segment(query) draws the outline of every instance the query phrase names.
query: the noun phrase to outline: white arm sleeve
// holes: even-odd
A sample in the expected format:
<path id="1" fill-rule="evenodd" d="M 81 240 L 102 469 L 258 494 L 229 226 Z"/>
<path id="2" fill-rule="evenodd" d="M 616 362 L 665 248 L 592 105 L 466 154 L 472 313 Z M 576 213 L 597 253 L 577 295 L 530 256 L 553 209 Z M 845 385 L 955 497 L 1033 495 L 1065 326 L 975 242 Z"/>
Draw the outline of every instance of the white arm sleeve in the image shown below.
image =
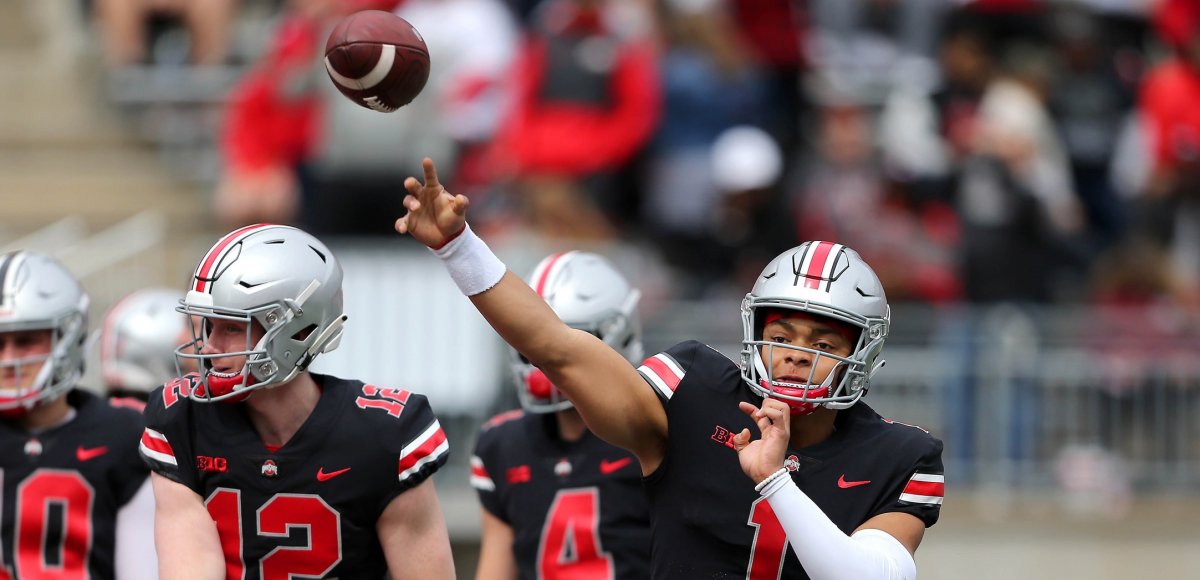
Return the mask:
<path id="1" fill-rule="evenodd" d="M 916 580 L 916 565 L 911 553 L 893 536 L 881 530 L 865 529 L 848 536 L 835 525 L 807 495 L 803 493 L 789 477 L 783 477 L 772 482 L 763 492 L 787 535 L 789 542 L 809 576 L 814 580 Z"/>
<path id="2" fill-rule="evenodd" d="M 154 539 L 154 498 L 149 477 L 148 477 L 133 497 L 118 511 L 116 524 L 115 571 L 117 577 L 123 580 L 156 580 L 158 571 Z"/>

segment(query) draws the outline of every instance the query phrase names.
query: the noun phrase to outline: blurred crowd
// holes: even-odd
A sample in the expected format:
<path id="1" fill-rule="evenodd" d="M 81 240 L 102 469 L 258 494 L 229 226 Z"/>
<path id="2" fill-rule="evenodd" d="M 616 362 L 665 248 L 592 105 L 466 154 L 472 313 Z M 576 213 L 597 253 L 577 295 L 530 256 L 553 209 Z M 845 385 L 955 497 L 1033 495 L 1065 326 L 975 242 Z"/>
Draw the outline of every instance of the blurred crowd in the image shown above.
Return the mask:
<path id="1" fill-rule="evenodd" d="M 426 155 L 434 157 L 451 190 L 471 197 L 474 224 L 497 235 L 521 229 L 570 247 L 633 239 L 655 249 L 679 279 L 684 299 L 742 287 L 776 251 L 807 239 L 832 239 L 856 248 L 878 271 L 893 301 L 1046 304 L 1086 302 L 1117 306 L 1170 303 L 1196 311 L 1200 298 L 1200 69 L 1200 0 L 313 0 L 91 0 L 108 62 L 113 69 L 154 64 L 148 30 L 173 19 L 188 41 L 180 59 L 184 66 L 245 65 L 224 99 L 212 132 L 221 163 L 212 178 L 214 214 L 225 228 L 259 220 L 297 224 L 319 235 L 387 236 L 400 209 L 400 185 Z M 414 24 L 428 42 L 433 65 L 429 83 L 415 102 L 388 116 L 363 109 L 338 94 L 323 69 L 325 34 L 341 16 L 362 9 L 392 10 Z M 272 16 L 260 50 L 234 50 L 236 22 L 251 4 Z"/>

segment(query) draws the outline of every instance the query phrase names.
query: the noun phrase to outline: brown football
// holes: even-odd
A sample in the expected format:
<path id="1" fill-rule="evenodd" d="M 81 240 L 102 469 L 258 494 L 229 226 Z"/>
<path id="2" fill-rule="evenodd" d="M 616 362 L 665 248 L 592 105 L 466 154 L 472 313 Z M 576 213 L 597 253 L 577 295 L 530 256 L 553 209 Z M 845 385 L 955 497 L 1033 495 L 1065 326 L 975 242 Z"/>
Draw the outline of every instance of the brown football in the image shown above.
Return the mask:
<path id="1" fill-rule="evenodd" d="M 328 74 L 341 93 L 359 105 L 379 112 L 391 112 L 411 102 L 426 85 L 430 68 L 430 58 L 427 45 L 419 32 L 406 20 L 389 12 L 376 10 L 366 10 L 346 16 L 333 28 L 327 40 L 324 60 Z"/>

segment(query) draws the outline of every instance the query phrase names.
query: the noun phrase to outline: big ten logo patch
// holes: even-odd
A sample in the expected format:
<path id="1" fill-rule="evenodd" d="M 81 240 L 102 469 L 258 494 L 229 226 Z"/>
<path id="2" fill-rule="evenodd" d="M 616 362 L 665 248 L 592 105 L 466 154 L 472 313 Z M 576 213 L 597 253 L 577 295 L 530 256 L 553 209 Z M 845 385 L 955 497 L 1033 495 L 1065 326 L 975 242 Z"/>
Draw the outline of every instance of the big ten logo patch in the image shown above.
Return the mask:
<path id="1" fill-rule="evenodd" d="M 711 438 L 714 441 L 732 449 L 734 448 L 734 444 L 733 440 L 734 434 L 728 429 L 718 425 L 715 428 Z"/>
<path id="2" fill-rule="evenodd" d="M 206 472 L 224 473 L 228 471 L 228 463 L 226 459 L 221 457 L 196 456 L 196 466 L 199 471 Z"/>

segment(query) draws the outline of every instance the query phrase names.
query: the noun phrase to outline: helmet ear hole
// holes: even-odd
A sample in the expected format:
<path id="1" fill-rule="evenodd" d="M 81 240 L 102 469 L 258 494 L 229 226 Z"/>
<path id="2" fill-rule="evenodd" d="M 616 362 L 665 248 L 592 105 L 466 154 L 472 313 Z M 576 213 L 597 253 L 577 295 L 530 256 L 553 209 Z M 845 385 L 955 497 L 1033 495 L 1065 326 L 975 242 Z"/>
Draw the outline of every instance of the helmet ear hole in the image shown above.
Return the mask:
<path id="1" fill-rule="evenodd" d="M 308 338 L 312 332 L 316 330 L 317 326 L 316 324 L 310 324 L 310 325 L 293 334 L 291 338 L 298 342 L 302 342 Z"/>

